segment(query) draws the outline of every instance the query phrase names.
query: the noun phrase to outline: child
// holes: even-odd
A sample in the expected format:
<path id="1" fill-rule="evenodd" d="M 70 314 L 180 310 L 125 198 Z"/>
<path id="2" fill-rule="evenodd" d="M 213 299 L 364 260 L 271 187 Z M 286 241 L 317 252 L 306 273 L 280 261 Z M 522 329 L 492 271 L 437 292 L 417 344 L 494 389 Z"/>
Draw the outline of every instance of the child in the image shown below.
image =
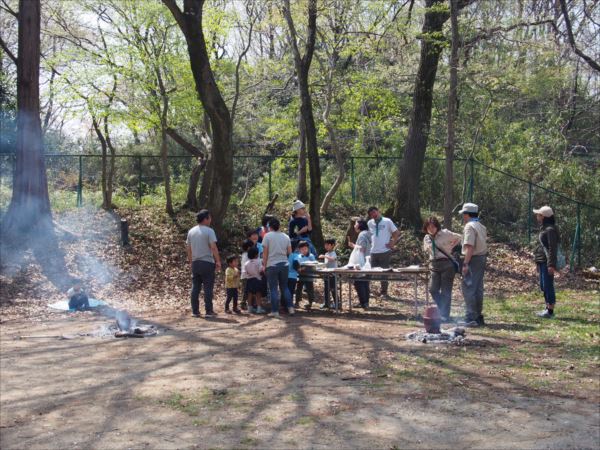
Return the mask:
<path id="1" fill-rule="evenodd" d="M 253 245 L 257 247 L 259 252 L 259 258 L 262 258 L 263 251 L 263 247 L 261 242 L 259 242 L 259 234 L 258 230 L 251 230 L 247 232 L 247 239 L 253 243 Z"/>
<path id="2" fill-rule="evenodd" d="M 262 285 L 261 281 L 262 277 L 261 273 L 263 270 L 261 261 L 258 257 L 258 249 L 253 246 L 248 251 L 248 260 L 245 265 L 245 268 L 247 280 L 247 288 L 250 305 L 250 313 L 261 314 L 266 312 L 262 307 Z"/>
<path id="3" fill-rule="evenodd" d="M 300 275 L 298 281 L 296 289 L 296 297 L 295 304 L 297 308 L 302 297 L 302 290 L 305 285 L 309 302 L 306 309 L 310 310 L 314 301 L 314 282 L 309 280 L 303 279 L 302 275 L 305 270 L 302 266 L 303 263 L 316 260 L 314 255 L 310 251 L 309 245 L 307 241 L 299 241 L 298 246 L 300 254 L 299 259 L 300 267 L 298 271 Z"/>
<path id="4" fill-rule="evenodd" d="M 292 243 L 292 252 L 288 258 L 288 290 L 290 294 L 292 303 L 293 305 L 294 295 L 298 278 L 298 271 L 300 268 L 300 262 L 299 260 L 301 256 L 300 251 L 296 243 Z"/>
<path id="5" fill-rule="evenodd" d="M 310 216 L 306 210 L 305 204 L 299 200 L 293 202 L 292 213 L 288 226 L 288 235 L 292 241 L 306 241 L 309 246 L 310 253 L 316 256 L 317 254 L 316 250 L 310 239 L 310 234 L 312 230 L 312 222 Z"/>
<path id="6" fill-rule="evenodd" d="M 89 308 L 89 300 L 87 295 L 82 288 L 81 281 L 76 280 L 73 286 L 67 291 L 67 295 L 69 298 L 69 311 L 79 311 L 84 310 Z"/>
<path id="7" fill-rule="evenodd" d="M 335 251 L 336 242 L 335 239 L 327 239 L 324 243 L 326 253 L 318 256 L 318 258 L 324 260 L 327 268 L 332 269 L 337 268 L 337 255 Z M 334 304 L 337 304 L 335 280 L 333 277 L 326 277 L 324 281 L 324 294 L 325 300 L 321 307 L 321 309 L 330 307 L 330 293 L 334 301 Z"/>
<path id="8" fill-rule="evenodd" d="M 247 240 L 242 244 L 241 267 L 242 296 L 241 307 L 242 310 L 247 310 L 247 300 L 248 296 L 247 285 L 247 278 L 245 266 L 248 259 L 248 250 L 254 246 L 251 240 Z"/>
<path id="9" fill-rule="evenodd" d="M 239 257 L 236 255 L 229 255 L 226 260 L 228 266 L 225 272 L 226 301 L 225 308 L 225 312 L 229 314 L 231 313 L 229 306 L 232 299 L 233 301 L 233 312 L 237 314 L 242 313 L 238 308 L 238 291 L 240 284 L 240 273 L 238 269 Z"/>

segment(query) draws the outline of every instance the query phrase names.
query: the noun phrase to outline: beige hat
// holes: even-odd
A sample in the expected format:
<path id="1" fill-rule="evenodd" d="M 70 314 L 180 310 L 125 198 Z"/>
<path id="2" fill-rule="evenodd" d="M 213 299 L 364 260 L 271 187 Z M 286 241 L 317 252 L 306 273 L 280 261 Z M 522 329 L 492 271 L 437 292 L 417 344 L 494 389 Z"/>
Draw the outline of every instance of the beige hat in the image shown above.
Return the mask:
<path id="1" fill-rule="evenodd" d="M 551 217 L 555 214 L 554 213 L 551 207 L 547 206 L 542 206 L 541 208 L 537 209 L 533 209 L 533 211 L 535 214 L 539 214 L 546 218 Z"/>
<path id="2" fill-rule="evenodd" d="M 471 213 L 478 213 L 479 208 L 477 204 L 471 203 L 464 203 L 461 210 L 459 212 L 460 214 Z"/>
<path id="3" fill-rule="evenodd" d="M 300 200 L 295 200 L 293 204 L 292 211 L 294 212 L 298 210 L 306 207 L 304 203 Z"/>

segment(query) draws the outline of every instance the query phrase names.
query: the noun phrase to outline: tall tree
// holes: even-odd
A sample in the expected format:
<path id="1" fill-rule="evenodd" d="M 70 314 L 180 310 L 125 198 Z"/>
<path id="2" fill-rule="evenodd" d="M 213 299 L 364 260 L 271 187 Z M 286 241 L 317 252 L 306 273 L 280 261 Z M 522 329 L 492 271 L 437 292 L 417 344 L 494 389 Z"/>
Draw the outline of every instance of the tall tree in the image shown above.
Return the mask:
<path id="1" fill-rule="evenodd" d="M 186 40 L 190 61 L 191 68 L 194 78 L 197 92 L 211 123 L 212 155 L 211 159 L 213 176 L 207 206 L 211 211 L 215 228 L 220 232 L 232 192 L 233 174 L 233 157 L 234 149 L 232 137 L 233 127 L 229 111 L 216 82 L 207 51 L 203 28 L 203 9 L 205 0 L 184 0 L 182 11 L 174 0 L 162 0 L 163 4 L 170 10 L 178 24 Z"/>
<path id="2" fill-rule="evenodd" d="M 289 0 L 284 0 L 283 13 L 288 25 L 289 39 L 293 54 L 298 83 L 301 106 L 300 110 L 304 128 L 306 143 L 306 150 L 309 167 L 310 182 L 309 199 L 309 211 L 311 216 L 313 228 L 312 239 L 317 248 L 323 248 L 323 237 L 321 225 L 320 211 L 321 195 L 321 176 L 317 140 L 317 132 L 313 112 L 312 100 L 309 85 L 309 72 L 315 47 L 317 28 L 317 0 L 308 0 L 307 9 L 307 34 L 304 55 L 301 55 L 298 42 L 298 37 L 292 15 Z"/>
<path id="3" fill-rule="evenodd" d="M 415 81 L 413 96 L 413 102 L 408 133 L 403 156 L 399 163 L 398 172 L 397 198 L 394 207 L 393 217 L 404 226 L 411 226 L 418 230 L 421 226 L 420 205 L 420 180 L 422 172 L 429 133 L 431 119 L 433 91 L 439 59 L 444 46 L 442 31 L 443 26 L 449 17 L 449 12 L 445 5 L 443 0 L 426 0 L 425 16 L 421 34 L 421 48 L 419 64 Z"/>
<path id="4" fill-rule="evenodd" d="M 52 219 L 48 191 L 40 114 L 39 84 L 40 62 L 40 15 L 41 11 L 40 0 L 20 0 L 18 15 L 18 56 L 12 58 L 17 66 L 17 117 L 16 162 L 13 181 L 13 188 L 11 201 L 3 222 L 3 235 L 8 236 L 37 229 L 52 230 Z"/>
<path id="5" fill-rule="evenodd" d="M 457 97 L 458 75 L 459 51 L 458 9 L 458 0 L 450 0 L 451 40 L 450 75 L 450 81 L 448 99 L 447 128 L 447 139 L 445 151 L 445 169 L 444 192 L 444 224 L 447 229 L 452 229 L 453 192 L 454 178 L 454 173 L 453 168 L 455 149 L 455 130 L 457 114 Z"/>

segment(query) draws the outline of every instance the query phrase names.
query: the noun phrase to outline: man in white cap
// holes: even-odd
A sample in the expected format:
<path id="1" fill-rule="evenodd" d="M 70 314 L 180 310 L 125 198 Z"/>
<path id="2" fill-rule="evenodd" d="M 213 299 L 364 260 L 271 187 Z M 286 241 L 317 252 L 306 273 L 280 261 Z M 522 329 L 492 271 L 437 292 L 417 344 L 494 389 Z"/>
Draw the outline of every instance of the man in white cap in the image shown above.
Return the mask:
<path id="1" fill-rule="evenodd" d="M 465 302 L 466 310 L 465 321 L 464 326 L 472 327 L 476 327 L 485 325 L 484 318 L 482 311 L 483 307 L 484 285 L 484 277 L 487 255 L 487 231 L 486 227 L 482 225 L 479 219 L 479 206 L 473 203 L 465 203 L 459 213 L 463 215 L 464 228 L 462 246 L 462 252 L 464 259 L 462 270 L 463 277 L 462 284 L 462 290 Z"/>
<path id="2" fill-rule="evenodd" d="M 546 306 L 545 310 L 537 314 L 539 317 L 548 318 L 554 317 L 554 312 L 556 301 L 556 297 L 554 285 L 554 276 L 556 271 L 560 268 L 558 259 L 560 238 L 559 232 L 555 220 L 554 212 L 550 206 L 543 206 L 538 209 L 532 209 L 540 226 L 540 232 L 538 238 L 538 244 L 534 252 L 535 260 L 539 277 L 540 288 L 543 292 Z"/>

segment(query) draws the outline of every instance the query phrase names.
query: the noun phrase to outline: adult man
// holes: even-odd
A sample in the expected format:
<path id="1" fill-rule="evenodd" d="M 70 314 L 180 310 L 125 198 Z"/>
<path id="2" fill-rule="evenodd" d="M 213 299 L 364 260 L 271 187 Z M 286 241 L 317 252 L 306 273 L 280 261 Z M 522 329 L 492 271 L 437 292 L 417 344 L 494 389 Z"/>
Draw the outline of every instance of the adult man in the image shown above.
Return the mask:
<path id="1" fill-rule="evenodd" d="M 264 237 L 262 242 L 263 246 L 263 265 L 266 271 L 266 276 L 271 298 L 271 317 L 279 317 L 279 305 L 280 299 L 284 299 L 290 315 L 294 315 L 294 310 L 291 300 L 291 295 L 287 288 L 288 278 L 288 257 L 291 252 L 291 241 L 287 234 L 280 231 L 280 221 L 276 218 L 272 218 L 269 223 L 269 232 Z"/>
<path id="2" fill-rule="evenodd" d="M 488 250 L 487 245 L 487 232 L 486 227 L 482 225 L 479 219 L 479 206 L 473 203 L 465 203 L 459 213 L 463 215 L 464 228 L 462 246 L 462 253 L 464 257 L 462 272 L 463 276 L 462 285 L 462 290 L 466 307 L 465 326 L 472 327 L 476 327 L 485 325 L 484 318 L 482 311 L 483 307 L 484 285 L 484 275 Z"/>
<path id="3" fill-rule="evenodd" d="M 371 235 L 372 244 L 370 256 L 371 267 L 389 268 L 390 264 L 391 252 L 399 238 L 400 232 L 391 219 L 383 217 L 377 207 L 371 206 L 368 210 L 368 215 L 370 219 L 368 222 L 368 228 Z M 381 281 L 381 296 L 388 296 L 388 281 Z"/>
<path id="4" fill-rule="evenodd" d="M 218 249 L 216 244 L 217 240 L 215 232 L 210 226 L 212 218 L 208 210 L 204 209 L 198 213 L 196 218 L 198 225 L 190 229 L 187 236 L 186 243 L 188 261 L 190 265 L 192 273 L 192 286 L 191 297 L 192 315 L 195 317 L 200 317 L 199 306 L 199 296 L 201 287 L 204 286 L 204 293 L 205 313 L 206 317 L 211 317 L 215 315 L 212 302 L 215 277 L 215 271 L 221 271 L 221 263 Z"/>

